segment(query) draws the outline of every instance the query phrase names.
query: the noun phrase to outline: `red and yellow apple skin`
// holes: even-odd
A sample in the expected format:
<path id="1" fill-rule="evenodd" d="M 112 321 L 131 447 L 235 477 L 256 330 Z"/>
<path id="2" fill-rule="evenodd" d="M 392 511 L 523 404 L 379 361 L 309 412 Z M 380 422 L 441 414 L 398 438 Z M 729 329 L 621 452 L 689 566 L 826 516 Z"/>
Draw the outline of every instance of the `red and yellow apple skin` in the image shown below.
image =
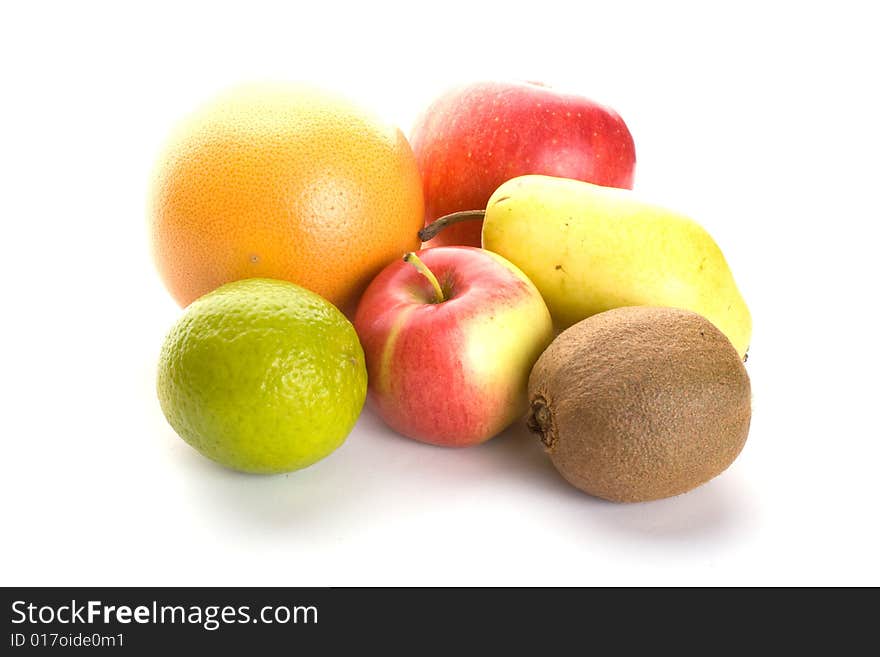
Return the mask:
<path id="1" fill-rule="evenodd" d="M 604 186 L 632 188 L 636 158 L 633 139 L 624 121 L 616 111 L 582 96 L 565 93 L 541 84 L 524 82 L 477 82 L 451 90 L 439 97 L 422 113 L 411 131 L 410 140 L 422 176 L 425 201 L 426 225 L 439 217 L 456 211 L 484 209 L 490 196 L 503 182 L 525 174 L 540 174 L 581 180 Z M 426 246 L 459 245 L 480 246 L 480 220 L 451 226 L 430 241 Z"/>
<path id="2" fill-rule="evenodd" d="M 442 446 L 467 446 L 481 443 L 496 435 L 525 412 L 527 383 L 531 367 L 553 338 L 552 320 L 542 297 L 530 280 L 514 265 L 495 253 L 472 247 L 443 247 L 419 251 L 417 256 L 436 277 L 443 289 L 445 300 L 436 304 L 433 284 L 410 263 L 400 260 L 389 265 L 371 282 L 360 302 L 353 322 L 364 348 L 369 377 L 368 402 L 392 429 L 415 440 Z"/>

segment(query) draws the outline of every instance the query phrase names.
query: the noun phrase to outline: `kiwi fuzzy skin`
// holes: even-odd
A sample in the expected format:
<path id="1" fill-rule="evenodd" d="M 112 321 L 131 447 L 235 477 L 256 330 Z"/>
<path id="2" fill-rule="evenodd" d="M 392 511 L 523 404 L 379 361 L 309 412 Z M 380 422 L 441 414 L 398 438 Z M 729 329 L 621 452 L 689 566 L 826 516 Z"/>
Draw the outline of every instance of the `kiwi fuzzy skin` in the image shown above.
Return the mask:
<path id="1" fill-rule="evenodd" d="M 716 477 L 734 461 L 746 442 L 751 416 L 751 393 L 749 377 L 733 345 L 712 323 L 694 312 L 672 308 L 628 307 L 604 312 L 579 322 L 559 335 L 534 365 L 529 382 L 529 428 L 539 435 L 555 467 L 567 481 L 588 494 L 616 502 L 640 502 L 680 495 Z"/>

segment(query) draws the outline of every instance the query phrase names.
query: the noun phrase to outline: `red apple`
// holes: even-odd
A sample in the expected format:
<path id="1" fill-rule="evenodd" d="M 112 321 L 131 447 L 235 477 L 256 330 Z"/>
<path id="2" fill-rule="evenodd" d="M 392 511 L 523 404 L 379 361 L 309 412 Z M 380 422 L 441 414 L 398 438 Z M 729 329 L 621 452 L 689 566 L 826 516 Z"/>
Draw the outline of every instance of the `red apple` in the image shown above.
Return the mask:
<path id="1" fill-rule="evenodd" d="M 442 446 L 467 446 L 482 442 L 497 434 L 526 411 L 527 380 L 531 367 L 552 339 L 552 321 L 542 297 L 530 280 L 513 264 L 490 251 L 469 247 L 445 247 L 419 251 L 389 265 L 370 283 L 359 304 L 354 323 L 364 349 L 369 377 L 368 400 L 387 424 L 397 432 L 417 440 Z"/>
<path id="2" fill-rule="evenodd" d="M 426 225 L 441 216 L 454 212 L 484 208 L 492 193 L 505 181 L 524 174 L 540 174 L 577 179 L 605 186 L 632 188 L 635 163 L 634 143 L 626 124 L 614 110 L 581 96 L 559 92 L 541 84 L 521 82 L 479 82 L 451 90 L 431 104 L 417 121 L 410 139 L 423 179 L 426 217 Z M 480 246 L 481 221 L 474 221 L 452 227 L 433 239 L 427 246 L 458 244 Z"/>

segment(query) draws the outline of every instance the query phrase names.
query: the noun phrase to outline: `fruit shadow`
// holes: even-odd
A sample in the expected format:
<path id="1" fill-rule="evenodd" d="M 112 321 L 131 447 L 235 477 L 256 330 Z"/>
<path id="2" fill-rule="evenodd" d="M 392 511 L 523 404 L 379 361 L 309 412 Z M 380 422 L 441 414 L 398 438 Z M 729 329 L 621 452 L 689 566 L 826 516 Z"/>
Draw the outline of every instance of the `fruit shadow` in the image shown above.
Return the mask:
<path id="1" fill-rule="evenodd" d="M 663 542 L 709 543 L 734 541 L 750 534 L 756 526 L 756 514 L 748 493 L 737 478 L 723 475 L 688 493 L 672 498 L 636 504 L 619 504 L 598 500 L 595 512 L 590 514 L 595 526 L 600 526 L 605 530 L 644 540 Z"/>
<path id="2" fill-rule="evenodd" d="M 526 497 L 522 512 L 534 514 L 536 522 L 576 541 L 595 541 L 603 535 L 619 535 L 623 540 L 636 539 L 655 541 L 711 541 L 745 532 L 754 519 L 748 493 L 738 478 L 725 474 L 690 493 L 670 499 L 638 504 L 618 504 L 591 497 L 571 486 L 558 474 L 535 436 L 519 421 L 486 444 L 457 450 L 421 444 L 391 432 L 373 412 L 365 410 L 353 435 L 334 454 L 302 471 L 273 476 L 240 474 L 215 464 L 180 444 L 191 504 L 210 514 L 219 525 L 239 524 L 263 532 L 294 530 L 299 534 L 319 533 L 356 534 L 374 524 L 377 516 L 393 516 L 395 522 L 406 523 L 411 515 L 420 515 L 438 507 L 470 506 L 475 498 L 497 496 L 499 486 L 510 492 L 512 505 Z"/>
<path id="3" fill-rule="evenodd" d="M 340 523 L 357 515 L 364 498 L 357 490 L 363 485 L 349 468 L 340 468 L 337 459 L 344 460 L 344 446 L 331 456 L 311 466 L 295 472 L 275 475 L 248 474 L 231 470 L 210 461 L 183 445 L 182 465 L 189 503 L 198 509 L 198 513 L 207 513 L 211 523 L 218 527 L 238 526 L 261 533 L 294 529 L 304 534 L 320 531 L 328 525 Z"/>
<path id="4" fill-rule="evenodd" d="M 567 534 L 580 534 L 585 540 L 595 540 L 598 532 L 619 535 L 623 538 L 669 542 L 683 541 L 692 542 L 724 540 L 747 535 L 756 526 L 757 508 L 745 483 L 732 472 L 727 472 L 688 493 L 671 498 L 642 503 L 628 504 L 614 503 L 587 495 L 569 484 L 559 475 L 539 444 L 521 422 L 485 446 L 492 456 L 528 485 L 535 488 L 535 494 L 546 498 L 546 505 L 554 507 L 553 516 L 565 525 L 560 529 Z"/>
<path id="5" fill-rule="evenodd" d="M 176 445 L 190 504 L 209 513 L 211 520 L 221 525 L 240 524 L 262 531 L 295 528 L 299 531 L 325 531 L 345 527 L 345 533 L 358 533 L 364 523 L 372 524 L 377 516 L 392 516 L 394 522 L 407 523 L 409 518 L 460 504 L 465 507 L 481 495 L 492 496 L 500 485 L 521 491 L 525 485 L 549 489 L 560 495 L 569 494 L 570 487 L 559 477 L 540 446 L 524 425 L 512 427 L 484 445 L 469 448 L 451 449 L 419 443 L 393 432 L 369 409 L 365 409 L 352 435 L 338 450 L 323 460 L 300 471 L 273 476 L 244 474 L 227 469 L 206 459 L 171 435 L 169 439 Z"/>

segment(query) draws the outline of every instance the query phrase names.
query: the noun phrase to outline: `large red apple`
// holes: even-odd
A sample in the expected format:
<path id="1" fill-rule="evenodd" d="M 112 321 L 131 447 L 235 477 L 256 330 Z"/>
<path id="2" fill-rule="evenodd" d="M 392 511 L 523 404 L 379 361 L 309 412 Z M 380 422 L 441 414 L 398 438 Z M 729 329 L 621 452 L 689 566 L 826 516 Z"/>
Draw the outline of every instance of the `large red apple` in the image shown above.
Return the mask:
<path id="1" fill-rule="evenodd" d="M 492 193 L 505 181 L 521 175 L 540 174 L 577 179 L 605 186 L 632 188 L 635 163 L 635 150 L 632 137 L 624 121 L 614 110 L 581 96 L 561 92 L 540 84 L 521 82 L 479 82 L 451 90 L 431 104 L 418 120 L 411 133 L 411 142 L 423 179 L 425 199 L 426 225 L 441 216 L 457 211 L 483 209 Z M 480 246 L 481 221 L 455 225 L 431 240 L 428 246 L 456 244 Z"/>
<path id="2" fill-rule="evenodd" d="M 527 380 L 531 367 L 552 339 L 552 322 L 547 307 L 534 285 L 516 266 L 492 252 L 470 247 L 446 247 L 420 251 L 387 266 L 369 285 L 358 306 L 354 323 L 364 349 L 369 376 L 368 399 L 389 427 L 412 439 L 443 446 L 467 446 L 482 442 L 497 434 L 526 411 Z"/>

